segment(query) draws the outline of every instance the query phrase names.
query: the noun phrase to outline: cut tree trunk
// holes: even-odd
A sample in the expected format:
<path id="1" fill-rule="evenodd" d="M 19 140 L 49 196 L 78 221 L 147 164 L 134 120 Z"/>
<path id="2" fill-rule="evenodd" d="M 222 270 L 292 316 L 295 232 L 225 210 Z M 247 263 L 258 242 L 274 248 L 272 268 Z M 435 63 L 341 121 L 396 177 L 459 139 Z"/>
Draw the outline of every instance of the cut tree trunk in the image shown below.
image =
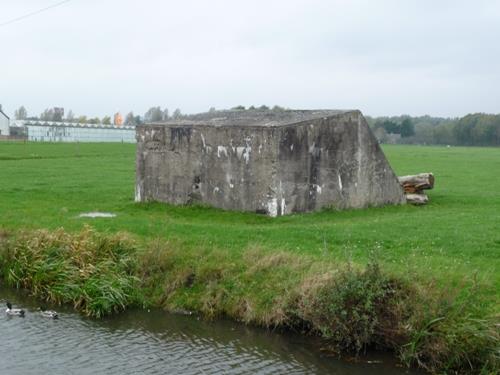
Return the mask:
<path id="1" fill-rule="evenodd" d="M 423 194 L 407 194 L 405 195 L 407 202 L 407 203 L 415 205 L 424 205 L 428 203 L 428 199 L 427 195 Z"/>
<path id="2" fill-rule="evenodd" d="M 411 175 L 398 177 L 399 182 L 403 188 L 406 194 L 418 194 L 427 189 L 432 189 L 434 185 L 434 177 L 432 173 L 422 173 L 415 175 Z"/>

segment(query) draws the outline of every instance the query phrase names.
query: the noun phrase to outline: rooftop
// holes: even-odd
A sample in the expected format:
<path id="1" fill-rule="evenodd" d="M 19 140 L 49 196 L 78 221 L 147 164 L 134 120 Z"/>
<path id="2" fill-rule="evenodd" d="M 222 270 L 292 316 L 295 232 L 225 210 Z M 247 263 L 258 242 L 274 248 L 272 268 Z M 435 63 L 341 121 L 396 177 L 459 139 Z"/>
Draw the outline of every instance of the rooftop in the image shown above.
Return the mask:
<path id="1" fill-rule="evenodd" d="M 99 128 L 116 130 L 121 129 L 134 130 L 136 126 L 125 125 L 103 124 L 102 123 L 96 124 L 85 123 L 69 122 L 65 122 L 37 120 L 16 120 L 12 122 L 12 126 L 22 127 L 25 126 L 61 127 L 87 128 Z"/>
<path id="2" fill-rule="evenodd" d="M 329 117 L 351 112 L 353 110 L 264 110 L 257 109 L 253 110 L 231 110 L 215 111 L 185 116 L 181 119 L 167 121 L 154 123 L 151 125 L 180 126 L 186 125 L 189 126 L 259 126 L 269 127 L 285 125 L 301 122 L 324 117 Z"/>

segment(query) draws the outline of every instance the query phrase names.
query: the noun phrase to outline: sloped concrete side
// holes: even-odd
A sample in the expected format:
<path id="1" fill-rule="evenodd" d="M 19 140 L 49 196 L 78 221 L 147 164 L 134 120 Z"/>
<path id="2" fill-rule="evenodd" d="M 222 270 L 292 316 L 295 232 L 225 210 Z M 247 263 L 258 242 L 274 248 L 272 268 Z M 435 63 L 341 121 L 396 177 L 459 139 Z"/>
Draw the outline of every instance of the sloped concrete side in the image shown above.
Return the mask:
<path id="1" fill-rule="evenodd" d="M 281 204 L 277 211 L 285 213 L 311 211 L 327 207 L 333 207 L 338 209 L 359 208 L 389 204 L 405 204 L 404 195 L 395 175 L 361 113 L 357 110 L 342 115 L 318 119 L 293 126 L 288 126 L 280 129 L 278 158 L 279 162 L 277 190 L 278 200 Z"/>

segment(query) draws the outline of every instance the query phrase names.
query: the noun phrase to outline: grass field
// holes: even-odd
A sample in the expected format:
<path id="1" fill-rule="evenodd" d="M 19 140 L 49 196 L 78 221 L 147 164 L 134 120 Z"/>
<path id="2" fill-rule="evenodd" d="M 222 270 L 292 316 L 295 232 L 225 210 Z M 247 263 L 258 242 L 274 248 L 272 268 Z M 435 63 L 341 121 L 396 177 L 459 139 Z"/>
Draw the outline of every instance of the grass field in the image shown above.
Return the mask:
<path id="1" fill-rule="evenodd" d="M 375 252 L 378 259 L 392 269 L 406 271 L 408 267 L 432 274 L 438 278 L 451 279 L 476 273 L 479 278 L 500 289 L 500 149 L 488 148 L 458 148 L 403 146 L 386 146 L 384 150 L 397 175 L 431 171 L 436 175 L 436 188 L 430 192 L 430 205 L 423 207 L 390 207 L 340 212 L 327 210 L 317 213 L 288 216 L 274 219 L 250 213 L 236 213 L 201 207 L 177 207 L 161 204 L 134 204 L 135 146 L 128 144 L 72 144 L 0 143 L 0 226 L 6 228 L 39 228 L 77 230 L 87 223 L 102 231 L 127 231 L 144 238 L 180 239 L 186 247 L 227 249 L 236 254 L 250 246 L 311 255 L 316 257 L 365 262 Z M 112 219 L 79 219 L 77 214 L 95 210 L 117 213 L 117 217 Z"/>
<path id="2" fill-rule="evenodd" d="M 386 156 L 398 175 L 433 172 L 436 178 L 435 189 L 429 192 L 430 203 L 424 207 L 403 206 L 344 211 L 325 210 L 321 212 L 272 218 L 251 213 L 227 212 L 205 207 L 177 207 L 158 203 L 134 204 L 135 146 L 128 144 L 84 144 L 0 143 L 0 230 L 9 231 L 45 228 L 51 230 L 63 227 L 68 232 L 87 233 L 75 240 L 63 235 L 61 240 L 47 233 L 41 235 L 47 242 L 23 242 L 17 255 L 4 255 L 4 263 L 12 266 L 31 258 L 24 268 L 33 270 L 49 258 L 39 258 L 44 251 L 52 255 L 51 247 L 72 247 L 76 242 L 117 244 L 108 253 L 121 252 L 121 240 L 94 239 L 84 228 L 89 223 L 97 232 L 109 234 L 123 231 L 129 233 L 146 249 L 140 259 L 138 275 L 142 282 L 142 292 L 156 305 L 200 311 L 208 315 L 226 315 L 242 321 L 263 325 L 293 325 L 296 320 L 305 322 L 324 337 L 341 336 L 341 347 L 360 349 L 365 345 L 375 344 L 398 351 L 401 357 L 428 369 L 494 368 L 499 364 L 489 359 L 493 354 L 498 362 L 498 326 L 484 319 L 493 315 L 498 319 L 500 282 L 500 149 L 484 148 L 384 146 Z M 332 323 L 348 309 L 354 297 L 359 320 L 337 322 L 336 327 L 364 327 L 363 333 L 350 331 L 332 331 Z M 118 215 L 110 219 L 81 219 L 78 214 L 90 211 L 106 211 Z M 103 267 L 123 274 L 130 266 L 116 270 L 98 256 L 100 247 L 88 250 Z M 383 270 L 383 275 L 369 265 L 374 260 Z M 26 276 L 26 285 L 33 286 L 33 278 Z M 351 271 L 348 264 L 367 271 Z M 389 329 L 382 324 L 383 318 L 391 322 Z M 37 277 L 45 275 L 46 263 Z M 69 260 L 58 260 L 58 267 Z M 123 279 L 128 286 L 130 274 Z M 78 263 L 88 255 L 79 255 Z"/>

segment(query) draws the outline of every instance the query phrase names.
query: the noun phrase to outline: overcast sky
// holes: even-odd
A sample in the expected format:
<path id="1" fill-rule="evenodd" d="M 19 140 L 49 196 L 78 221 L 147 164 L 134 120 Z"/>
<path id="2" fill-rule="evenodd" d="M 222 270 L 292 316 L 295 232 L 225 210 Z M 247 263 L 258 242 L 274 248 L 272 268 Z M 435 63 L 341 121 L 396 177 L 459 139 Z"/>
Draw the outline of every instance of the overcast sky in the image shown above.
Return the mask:
<path id="1" fill-rule="evenodd" d="M 206 111 L 212 106 L 219 109 L 242 105 L 277 104 L 291 108 L 360 109 L 367 115 L 426 114 L 441 116 L 459 116 L 472 112 L 500 113 L 500 1 L 394 0 L 258 0 L 185 0 L 179 1 L 139 0 L 72 0 L 55 8 L 0 27 L 0 101 L 8 115 L 21 105 L 25 105 L 29 113 L 37 115 L 48 107 L 58 106 L 91 116 L 110 115 L 116 111 L 143 114 L 150 106 L 159 105 L 173 110 L 178 107 L 185 113 Z M 59 2 L 55 0 L 0 0 L 0 24 Z"/>

